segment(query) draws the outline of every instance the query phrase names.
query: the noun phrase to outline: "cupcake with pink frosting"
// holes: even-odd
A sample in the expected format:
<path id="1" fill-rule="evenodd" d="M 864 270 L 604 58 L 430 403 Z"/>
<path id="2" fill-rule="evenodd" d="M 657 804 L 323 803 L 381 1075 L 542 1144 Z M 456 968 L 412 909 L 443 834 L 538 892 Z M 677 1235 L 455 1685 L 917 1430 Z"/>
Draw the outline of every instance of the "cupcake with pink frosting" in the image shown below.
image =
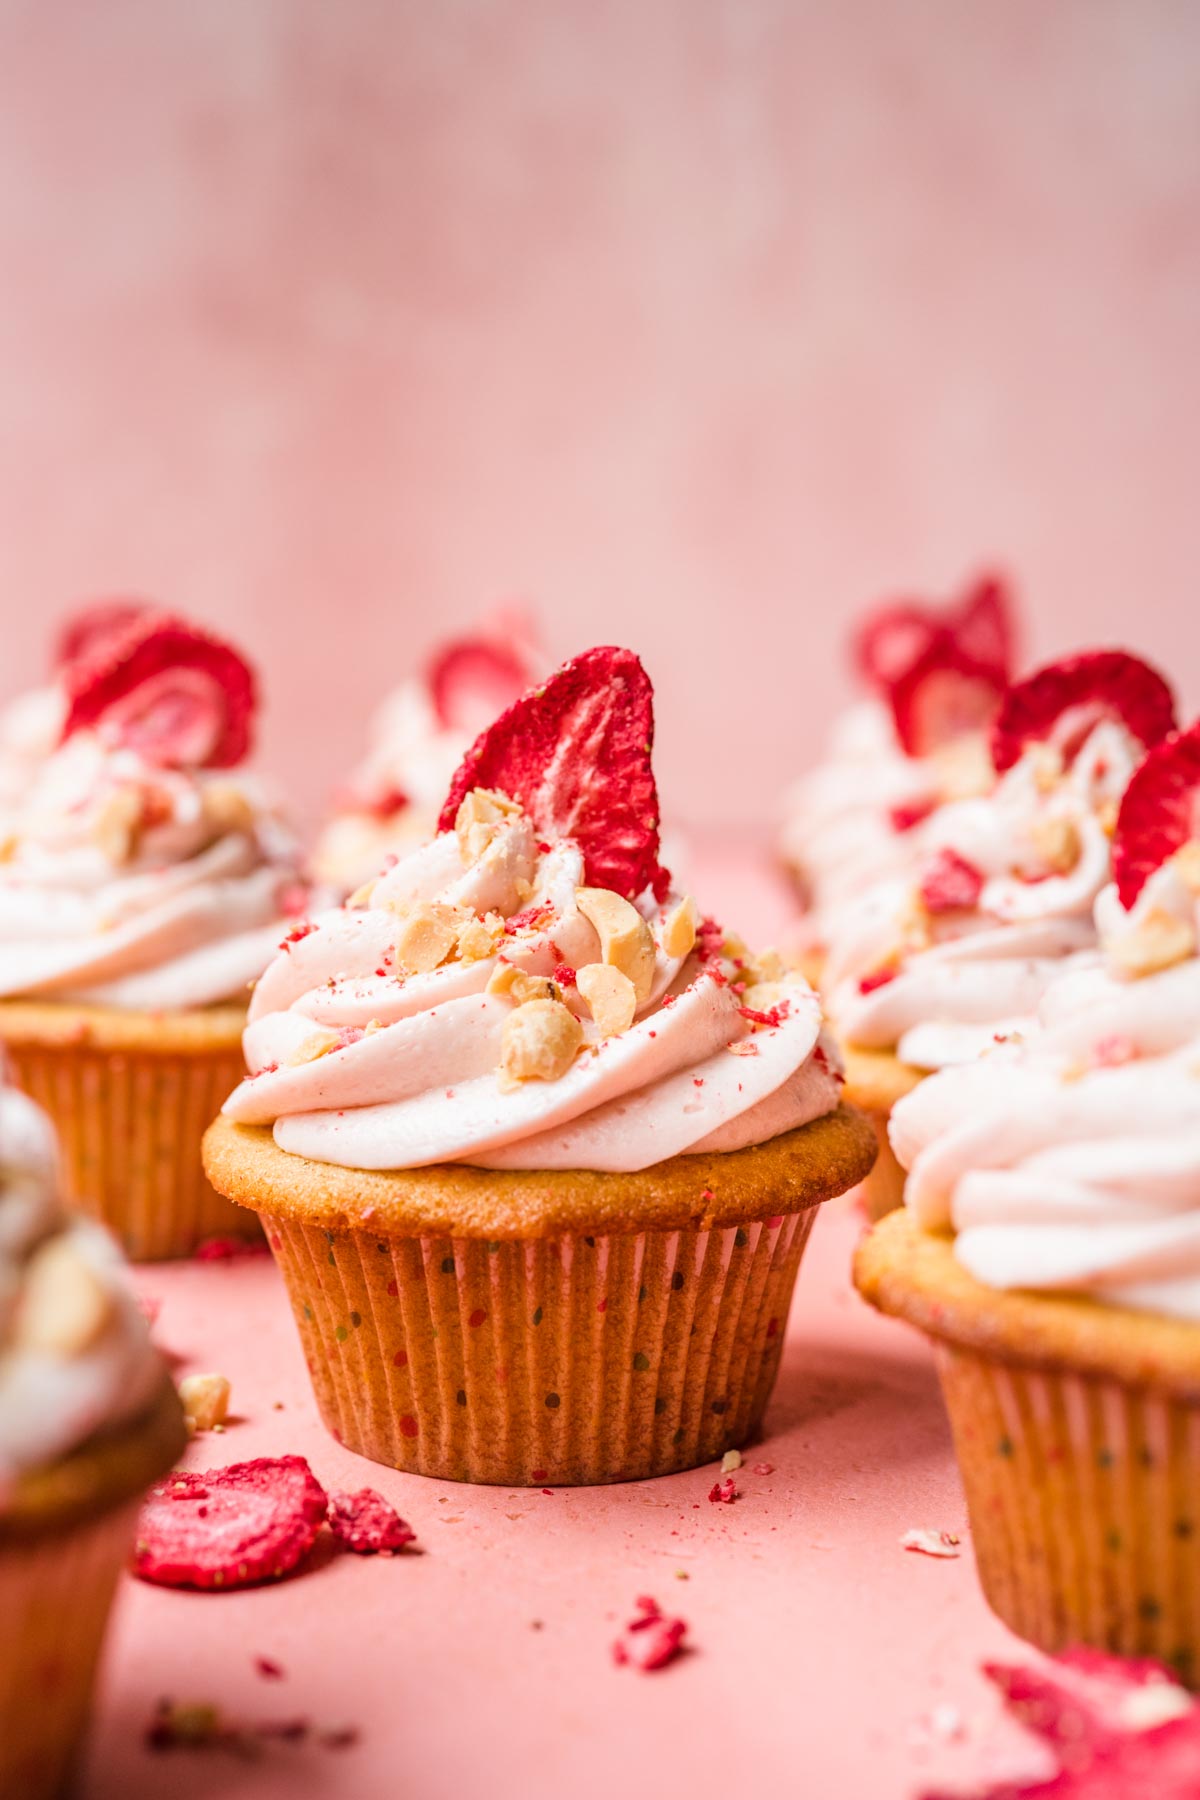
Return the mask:
<path id="1" fill-rule="evenodd" d="M 642 665 L 628 651 L 597 649 L 578 657 L 507 711 L 475 744 L 452 779 L 436 835 L 290 941 L 256 987 L 244 1040 L 248 1073 L 205 1140 L 206 1167 L 216 1188 L 261 1214 L 288 1286 L 323 1417 L 342 1443 L 395 1466 L 456 1479 L 535 1484 L 610 1481 L 695 1466 L 756 1431 L 775 1376 L 793 1282 L 818 1202 L 860 1180 L 874 1157 L 870 1126 L 841 1104 L 839 1068 L 812 988 L 771 953 L 757 958 L 676 891 L 659 863 L 658 803 L 651 766 L 652 696 Z"/>
<path id="2" fill-rule="evenodd" d="M 943 606 L 909 600 L 892 601 L 875 609 L 854 633 L 854 661 L 859 680 L 870 695 L 847 709 L 837 721 L 824 757 L 788 793 L 778 849 L 806 908 L 800 938 L 806 963 L 817 972 L 843 907 L 880 879 L 909 872 L 915 856 L 915 828 L 942 803 L 988 791 L 994 782 L 987 736 L 1013 671 L 1017 631 L 1012 596 L 1002 580 L 988 574 L 973 581 L 963 596 Z"/>
<path id="3" fill-rule="evenodd" d="M 19 1080 L 53 1115 L 62 1140 L 66 1183 L 74 1200 L 103 1218 L 135 1258 L 185 1254 L 207 1237 L 245 1228 L 245 1217 L 212 1193 L 200 1168 L 199 1142 L 205 1122 L 237 1076 L 248 992 L 306 902 L 296 845 L 260 785 L 240 769 L 252 741 L 256 688 L 252 670 L 232 647 L 164 614 L 139 609 L 122 627 L 108 630 L 66 664 L 61 744 L 43 760 L 8 824 L 0 867 L 0 1035 Z"/>
<path id="4" fill-rule="evenodd" d="M 318 881 L 343 896 L 374 876 L 388 854 L 405 854 L 431 836 L 451 777 L 475 737 L 545 671 L 545 661 L 528 617 L 516 607 L 496 611 L 471 634 L 440 643 L 423 666 L 386 698 L 369 725 L 367 753 L 342 788 L 313 851 L 312 864 Z"/>
<path id="5" fill-rule="evenodd" d="M 181 1408 L 110 1238 L 93 1223 L 71 1218 L 60 1199 L 57 1147 L 49 1120 L 23 1093 L 0 1083 L 0 1620 L 0 1792 L 17 1800 L 46 1800 L 63 1792 L 87 1718 L 96 1667 L 116 1581 L 131 1551 L 139 1503 L 146 1488 L 166 1472 L 186 1442 Z"/>
<path id="6" fill-rule="evenodd" d="M 876 1305 L 916 1323 L 933 1338 L 967 1491 L 981 1576 L 992 1604 L 1012 1627 L 1049 1649 L 1082 1641 L 1172 1661 L 1194 1682 L 1200 1675 L 1200 1170 L 1200 723 L 1151 749 L 1128 785 L 1115 829 L 1114 874 L 1095 904 L 1099 953 L 1046 988 L 1036 1032 L 934 1076 L 895 1107 L 891 1139 L 908 1175 L 905 1210 L 877 1227 L 858 1254 L 857 1283 Z"/>
<path id="7" fill-rule="evenodd" d="M 822 983 L 830 1015 L 847 1055 L 848 1093 L 877 1119 L 883 1143 L 890 1108 L 929 1071 L 976 1057 L 999 1039 L 1019 1037 L 1033 1027 L 1045 989 L 1064 970 L 1096 959 L 1095 901 L 1112 872 L 1111 838 L 1121 797 L 1144 750 L 1167 734 L 1174 722 L 1171 689 L 1150 666 L 1123 652 L 1099 650 L 1049 665 L 1007 690 L 991 736 L 995 781 L 988 794 L 943 804 L 913 830 L 911 869 L 882 881 L 843 907 L 830 936 Z M 876 1216 L 900 1201 L 904 1177 L 885 1152 L 875 1172 L 869 1203 Z"/>

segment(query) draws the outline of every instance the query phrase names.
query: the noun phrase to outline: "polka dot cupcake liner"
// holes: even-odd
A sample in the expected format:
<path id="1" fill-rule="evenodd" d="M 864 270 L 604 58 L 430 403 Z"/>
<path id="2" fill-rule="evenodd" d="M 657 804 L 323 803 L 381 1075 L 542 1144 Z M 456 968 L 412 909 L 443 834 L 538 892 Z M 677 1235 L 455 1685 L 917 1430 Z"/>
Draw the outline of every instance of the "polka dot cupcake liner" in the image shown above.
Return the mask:
<path id="1" fill-rule="evenodd" d="M 367 1228 L 333 1230 L 264 1213 L 263 1223 L 288 1288 L 322 1418 L 340 1443 L 378 1462 L 438 1478 L 510 1485 L 577 1485 L 638 1479 L 695 1467 L 752 1438 L 759 1426 L 777 1374 L 793 1285 L 817 1208 L 733 1227 L 490 1242 L 472 1238 L 384 1236 Z"/>
<path id="2" fill-rule="evenodd" d="M 89 1713 L 94 1680 L 116 1584 L 133 1546 L 139 1502 L 136 1498 L 91 1520 L 35 1538 L 0 1544 L 0 1794 L 22 1800 L 49 1800 L 64 1793 L 76 1764 Z"/>
<path id="3" fill-rule="evenodd" d="M 1151 1656 L 1173 1665 L 1191 1686 L 1200 1682 L 1200 1401 L 1098 1375 L 1028 1367 L 943 1340 L 934 1344 L 965 1488 L 981 1584 L 993 1609 L 1016 1633 L 1050 1652 L 1081 1642 L 1130 1656 Z"/>

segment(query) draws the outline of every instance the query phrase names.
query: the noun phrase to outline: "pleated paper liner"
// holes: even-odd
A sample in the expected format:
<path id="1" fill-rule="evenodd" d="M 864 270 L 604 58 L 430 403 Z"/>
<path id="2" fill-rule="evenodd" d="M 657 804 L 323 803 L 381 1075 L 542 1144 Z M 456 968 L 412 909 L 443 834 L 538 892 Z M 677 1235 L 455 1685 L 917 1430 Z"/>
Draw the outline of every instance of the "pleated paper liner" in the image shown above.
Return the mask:
<path id="1" fill-rule="evenodd" d="M 892 1107 L 922 1079 L 922 1072 L 902 1063 L 892 1052 L 869 1050 L 848 1046 L 843 1048 L 846 1074 L 844 1097 L 848 1103 L 866 1112 L 874 1128 L 880 1152 L 870 1173 L 861 1185 L 860 1192 L 864 1210 L 873 1223 L 903 1204 L 906 1175 L 890 1144 L 888 1126 Z"/>
<path id="2" fill-rule="evenodd" d="M 0 1794 L 7 1800 L 50 1800 L 65 1793 L 84 1735 L 104 1635 L 116 1584 L 133 1545 L 139 1502 L 137 1498 L 90 1521 L 44 1538 L 0 1546 Z"/>
<path id="3" fill-rule="evenodd" d="M 876 1228 L 860 1250 L 855 1277 L 872 1302 L 917 1324 L 931 1335 L 966 1495 L 981 1585 L 993 1609 L 1014 1631 L 1048 1652 L 1083 1643 L 1130 1656 L 1152 1656 L 1173 1665 L 1190 1685 L 1200 1684 L 1200 1327 L 1066 1297 L 994 1293 L 975 1282 L 954 1260 L 949 1240 L 920 1233 L 907 1215 L 896 1215 Z"/>
<path id="4" fill-rule="evenodd" d="M 0 1508 L 0 1795 L 6 1800 L 47 1800 L 64 1792 L 77 1759 L 115 1587 L 132 1549 L 142 1493 L 170 1468 L 187 1443 L 178 1396 L 167 1377 L 143 1416 L 100 1434 L 58 1462 L 20 1476 Z"/>
<path id="5" fill-rule="evenodd" d="M 47 1003 L 0 1003 L 0 1032 L 15 1081 L 50 1114 L 59 1135 L 65 1189 L 73 1203 L 100 1220 L 113 1232 L 131 1260 L 144 1261 L 186 1256 L 208 1237 L 258 1236 L 253 1218 L 212 1189 L 201 1166 L 200 1145 L 205 1127 L 243 1074 L 240 1037 L 245 1011 L 237 1007 L 157 1016 Z"/>
<path id="6" fill-rule="evenodd" d="M 447 1479 L 514 1485 L 593 1484 L 660 1475 L 696 1466 L 754 1437 L 776 1378 L 793 1285 L 819 1201 L 862 1179 L 874 1146 L 865 1120 L 845 1110 L 755 1152 L 674 1160 L 638 1176 L 516 1174 L 445 1168 L 370 1176 L 286 1156 L 264 1133 L 217 1122 L 205 1143 L 209 1169 L 221 1185 L 259 1207 L 289 1293 L 323 1421 L 344 1446 L 396 1468 Z M 656 1225 L 653 1218 L 684 1214 L 702 1192 L 710 1204 L 724 1173 L 744 1222 Z M 778 1209 L 751 1218 L 748 1205 L 775 1178 Z M 598 1229 L 564 1232 L 562 1216 L 592 1207 Z M 419 1221 L 458 1207 L 463 1227 L 422 1228 Z M 638 1191 L 647 1229 L 629 1229 Z M 540 1209 L 546 1235 L 531 1235 Z"/>

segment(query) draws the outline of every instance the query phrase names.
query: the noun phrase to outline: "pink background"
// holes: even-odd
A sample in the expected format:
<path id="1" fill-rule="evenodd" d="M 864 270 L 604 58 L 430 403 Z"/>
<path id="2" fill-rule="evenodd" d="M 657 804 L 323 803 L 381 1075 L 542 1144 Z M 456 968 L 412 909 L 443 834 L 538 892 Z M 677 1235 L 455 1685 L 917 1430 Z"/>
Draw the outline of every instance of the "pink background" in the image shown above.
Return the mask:
<path id="1" fill-rule="evenodd" d="M 365 712 L 438 630 L 515 591 L 539 603 L 556 656 L 598 639 L 628 640 L 643 653 L 659 686 L 663 803 L 683 819 L 763 821 L 785 776 L 812 750 L 842 688 L 840 648 L 849 613 L 894 584 L 946 589 L 981 558 L 1004 560 L 1026 588 L 1036 654 L 1085 641 L 1127 639 L 1180 670 L 1197 648 L 1200 233 L 1200 12 L 1186 0 L 842 0 L 826 7 L 785 0 L 446 0 L 208 0 L 200 8 L 154 0 L 47 0 L 0 14 L 0 357 L 5 373 L 0 462 L 0 590 L 4 596 L 6 690 L 40 668 L 49 613 L 97 587 L 147 589 L 236 631 L 267 667 L 271 703 L 264 749 L 310 811 L 360 747 Z"/>

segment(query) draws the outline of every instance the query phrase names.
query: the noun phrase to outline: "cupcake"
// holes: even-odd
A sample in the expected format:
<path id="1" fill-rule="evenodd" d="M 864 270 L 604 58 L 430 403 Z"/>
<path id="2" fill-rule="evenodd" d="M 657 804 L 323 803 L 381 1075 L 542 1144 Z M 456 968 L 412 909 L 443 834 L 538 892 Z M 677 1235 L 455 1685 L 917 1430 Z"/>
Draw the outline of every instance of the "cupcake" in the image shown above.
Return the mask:
<path id="1" fill-rule="evenodd" d="M 914 828 L 943 802 L 987 791 L 994 782 L 987 735 L 1013 671 L 1016 625 L 1010 592 L 997 577 L 978 577 L 961 599 L 942 607 L 908 601 L 892 602 L 873 611 L 856 632 L 853 647 L 856 672 L 871 695 L 848 708 L 837 722 L 823 759 L 788 793 L 778 850 L 806 910 L 800 937 L 806 965 L 815 975 L 841 908 L 883 877 L 909 872 L 914 860 Z"/>
<path id="2" fill-rule="evenodd" d="M 186 1254 L 206 1237 L 247 1230 L 248 1216 L 216 1195 L 203 1176 L 198 1148 L 205 1124 L 241 1073 L 240 1046 L 248 986 L 270 960 L 305 900 L 295 847 L 257 785 L 237 770 L 251 743 L 256 684 L 249 667 L 232 647 L 163 614 L 144 613 L 69 666 L 62 743 L 44 762 L 8 826 L 0 868 L 0 1035 L 20 1084 L 50 1112 L 60 1135 L 70 1198 L 108 1223 L 129 1254 L 141 1259 Z"/>
<path id="3" fill-rule="evenodd" d="M 147 1325 L 125 1284 L 118 1254 L 108 1237 L 91 1222 L 72 1221 L 59 1204 L 54 1134 L 44 1114 L 18 1090 L 0 1089 L 0 1621 L 0 1792 L 14 1800 L 46 1800 L 61 1793 L 72 1769 L 86 1720 L 106 1623 L 119 1574 L 132 1549 L 142 1492 L 169 1469 L 187 1441 L 179 1402 L 148 1336 Z"/>
<path id="4" fill-rule="evenodd" d="M 432 835 L 451 776 L 476 736 L 543 672 L 543 659 L 527 617 L 514 608 L 496 613 L 471 635 L 441 643 L 421 671 L 403 682 L 385 701 L 370 724 L 368 752 L 345 785 L 315 847 L 312 862 L 317 879 L 339 895 L 346 895 L 377 874 L 386 856 L 411 851 Z"/>
<path id="5" fill-rule="evenodd" d="M 435 837 L 285 949 L 257 984 L 244 1043 L 249 1073 L 205 1139 L 205 1166 L 219 1191 L 260 1214 L 287 1285 L 323 1419 L 340 1442 L 385 1464 L 445 1478 L 512 1484 L 602 1483 L 687 1469 L 747 1440 L 759 1427 L 778 1367 L 791 1292 L 818 1203 L 863 1178 L 875 1154 L 870 1125 L 840 1103 L 840 1077 L 811 987 L 773 955 L 755 957 L 676 892 L 660 865 L 651 686 L 633 654 L 605 647 L 581 655 L 515 704 L 476 743 L 454 776 Z"/>
<path id="6" fill-rule="evenodd" d="M 880 1135 L 881 1153 L 866 1200 L 873 1217 L 900 1203 L 904 1174 L 887 1150 L 886 1126 L 891 1107 L 929 1071 L 973 1058 L 996 1040 L 1029 1031 L 1047 984 L 1075 961 L 1097 956 L 1093 904 L 1111 875 L 1111 835 L 1120 798 L 1143 749 L 1159 741 L 1174 725 L 1171 691 L 1157 672 L 1125 652 L 1098 650 L 1049 665 L 1007 689 L 990 738 L 996 779 L 990 793 L 941 805 L 913 830 L 912 869 L 879 882 L 842 908 L 831 937 L 822 982 L 831 1019 L 846 1052 L 847 1098 L 871 1112 Z"/>
<path id="7" fill-rule="evenodd" d="M 855 1280 L 873 1305 L 917 1324 L 933 1341 L 966 1491 L 981 1581 L 992 1606 L 1013 1629 L 1048 1650 L 1078 1642 L 1169 1661 L 1193 1684 L 1200 1678 L 1200 934 L 1200 723 L 1151 750 L 1130 783 L 1118 817 L 1114 879 L 1095 908 L 1103 954 L 1095 965 L 1065 975 L 1045 992 L 1039 1034 L 933 1076 L 895 1108 L 891 1138 L 908 1175 L 906 1208 L 874 1228 L 858 1251 Z"/>

